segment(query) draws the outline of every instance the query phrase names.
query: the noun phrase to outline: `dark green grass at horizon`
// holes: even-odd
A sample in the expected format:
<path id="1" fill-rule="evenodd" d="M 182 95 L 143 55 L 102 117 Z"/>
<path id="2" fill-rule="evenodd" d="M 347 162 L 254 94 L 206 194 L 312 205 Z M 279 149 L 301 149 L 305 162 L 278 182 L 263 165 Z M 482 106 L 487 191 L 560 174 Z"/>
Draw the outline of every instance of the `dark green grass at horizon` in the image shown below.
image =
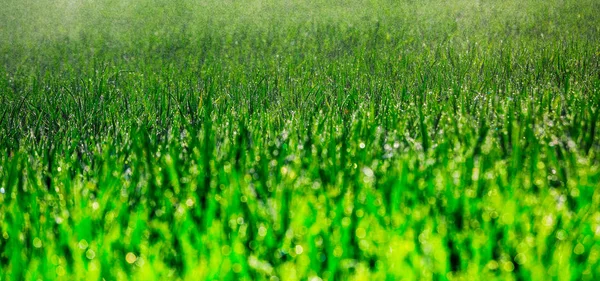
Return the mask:
<path id="1" fill-rule="evenodd" d="M 382 1 L 330 2 L 262 1 L 240 2 L 150 1 L 4 1 L 0 18 L 0 178 L 0 280 L 128 280 L 308 280 L 596 280 L 600 275 L 600 174 L 598 121 L 600 101 L 600 6 L 594 1 L 506 1 L 392 2 Z"/>

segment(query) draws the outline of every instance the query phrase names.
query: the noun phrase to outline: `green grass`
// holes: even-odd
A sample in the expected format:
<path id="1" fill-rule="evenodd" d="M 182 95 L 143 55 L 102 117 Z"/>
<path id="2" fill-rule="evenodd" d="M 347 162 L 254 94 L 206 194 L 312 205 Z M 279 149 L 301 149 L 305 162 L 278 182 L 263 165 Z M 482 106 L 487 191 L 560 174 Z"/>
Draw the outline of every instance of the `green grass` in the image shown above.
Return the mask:
<path id="1" fill-rule="evenodd" d="M 600 276 L 600 85 L 600 2 L 594 0 L 508 1 L 223 1 L 161 0 L 41 1 L 1 0 L 0 21 L 0 280 L 480 280 L 598 280 Z"/>

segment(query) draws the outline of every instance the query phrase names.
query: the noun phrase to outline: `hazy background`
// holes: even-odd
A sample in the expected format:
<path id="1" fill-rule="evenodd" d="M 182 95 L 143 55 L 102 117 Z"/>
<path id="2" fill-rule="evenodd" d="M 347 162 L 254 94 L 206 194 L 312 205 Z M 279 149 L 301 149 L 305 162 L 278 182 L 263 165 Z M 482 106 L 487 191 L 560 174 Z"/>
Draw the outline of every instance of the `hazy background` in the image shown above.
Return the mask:
<path id="1" fill-rule="evenodd" d="M 196 46 L 208 35 L 212 35 L 219 40 L 231 45 L 244 39 L 236 37 L 236 31 L 276 35 L 286 34 L 290 41 L 300 42 L 313 30 L 329 26 L 339 29 L 340 37 L 347 29 L 368 29 L 379 28 L 383 35 L 396 40 L 403 45 L 426 43 L 439 35 L 450 40 L 505 40 L 514 35 L 524 35 L 535 37 L 564 37 L 581 36 L 594 39 L 600 31 L 597 24 L 599 16 L 589 8 L 600 5 L 595 0 L 567 1 L 487 1 L 386 1 L 381 0 L 363 1 L 255 1 L 131 0 L 127 1 L 103 0 L 1 0 L 0 5 L 0 47 L 6 64 L 9 57 L 27 57 L 48 47 L 68 44 L 72 46 L 71 52 L 87 52 L 91 49 L 116 49 L 122 52 L 141 51 L 156 51 L 168 44 L 175 48 L 184 48 Z M 571 30 L 581 30 L 576 34 L 566 34 L 562 30 L 568 24 Z"/>

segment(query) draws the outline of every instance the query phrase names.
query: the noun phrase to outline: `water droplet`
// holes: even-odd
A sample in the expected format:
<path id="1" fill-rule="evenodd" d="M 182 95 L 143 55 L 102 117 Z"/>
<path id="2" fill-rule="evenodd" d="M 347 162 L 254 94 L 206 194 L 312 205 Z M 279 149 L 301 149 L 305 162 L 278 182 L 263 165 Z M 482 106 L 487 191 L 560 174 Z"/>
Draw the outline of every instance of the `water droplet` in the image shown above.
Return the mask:
<path id="1" fill-rule="evenodd" d="M 342 247 L 338 245 L 339 246 L 336 246 L 333 252 L 334 256 L 339 258 L 340 257 L 342 256 L 343 252 L 343 251 Z"/>
<path id="2" fill-rule="evenodd" d="M 297 255 L 299 255 L 303 253 L 303 247 L 300 245 L 296 245 L 295 247 L 295 251 Z"/>
<path id="3" fill-rule="evenodd" d="M 91 260 L 94 259 L 95 255 L 95 252 L 93 250 L 89 249 L 86 252 L 86 257 Z"/>
<path id="4" fill-rule="evenodd" d="M 63 268 L 65 267 L 59 266 L 56 269 L 56 274 L 59 276 L 64 276 L 66 274 L 66 270 Z"/>
<path id="5" fill-rule="evenodd" d="M 366 237 L 366 230 L 364 228 L 360 228 L 360 227 L 356 229 L 356 234 L 357 238 L 362 239 Z"/>
<path id="6" fill-rule="evenodd" d="M 264 226 L 260 226 L 258 232 L 259 236 L 265 236 L 267 232 L 267 230 Z"/>
<path id="7" fill-rule="evenodd" d="M 189 197 L 186 201 L 186 205 L 189 207 L 192 207 L 194 203 L 192 199 L 190 198 Z"/>
<path id="8" fill-rule="evenodd" d="M 584 244 L 579 243 L 575 246 L 574 251 L 574 253 L 578 255 L 580 255 L 584 253 L 585 249 L 586 248 L 582 245 Z"/>
<path id="9" fill-rule="evenodd" d="M 374 176 L 374 174 L 373 170 L 368 167 L 364 167 L 362 170 L 365 176 L 370 178 Z"/>
<path id="10" fill-rule="evenodd" d="M 39 238 L 35 237 L 37 238 L 34 238 L 33 242 L 33 246 L 36 248 L 41 248 L 42 246 L 42 242 Z"/>
<path id="11" fill-rule="evenodd" d="M 79 241 L 78 246 L 81 250 L 83 250 L 87 248 L 88 247 L 88 243 L 85 239 L 81 239 L 83 240 Z"/>
<path id="12" fill-rule="evenodd" d="M 494 260 L 490 261 L 487 265 L 487 266 L 490 270 L 494 270 L 498 269 L 499 266 L 497 261 Z"/>
<path id="13" fill-rule="evenodd" d="M 550 214 L 545 217 L 543 222 L 545 226 L 552 226 L 553 224 L 553 216 Z"/>
<path id="14" fill-rule="evenodd" d="M 128 253 L 127 253 L 126 257 L 126 261 L 130 264 L 132 264 L 137 260 L 137 256 L 131 252 L 130 252 Z"/>

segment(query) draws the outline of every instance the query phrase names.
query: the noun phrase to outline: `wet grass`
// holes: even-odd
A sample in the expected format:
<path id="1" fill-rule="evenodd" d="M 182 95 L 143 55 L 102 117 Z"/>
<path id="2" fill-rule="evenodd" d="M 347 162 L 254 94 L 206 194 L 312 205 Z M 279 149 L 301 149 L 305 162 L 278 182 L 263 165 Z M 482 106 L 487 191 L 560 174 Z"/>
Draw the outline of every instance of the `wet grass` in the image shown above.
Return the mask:
<path id="1" fill-rule="evenodd" d="M 594 1 L 477 1 L 391 3 L 384 1 L 245 2 L 140 1 L 3 1 L 0 22 L 0 113 L 0 280 L 105 280 L 128 279 L 151 280 L 413 280 L 595 280 L 600 277 L 600 136 L 597 129 L 600 110 L 600 5 Z"/>

